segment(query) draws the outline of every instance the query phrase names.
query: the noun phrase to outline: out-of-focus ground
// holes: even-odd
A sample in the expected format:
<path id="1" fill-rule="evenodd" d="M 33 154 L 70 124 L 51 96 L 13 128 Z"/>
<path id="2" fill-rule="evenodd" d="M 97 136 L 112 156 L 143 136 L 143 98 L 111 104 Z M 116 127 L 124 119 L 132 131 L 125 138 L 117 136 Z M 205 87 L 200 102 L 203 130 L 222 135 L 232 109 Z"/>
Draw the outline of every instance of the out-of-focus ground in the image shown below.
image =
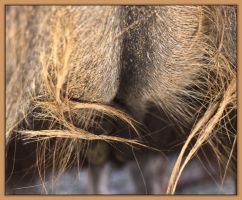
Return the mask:
<path id="1" fill-rule="evenodd" d="M 40 180 L 36 180 L 30 184 L 26 183 L 22 188 L 13 187 L 11 191 L 6 191 L 12 194 L 45 194 L 46 190 L 50 194 L 165 194 L 166 186 L 175 160 L 174 157 L 168 158 L 164 158 L 160 156 L 150 156 L 140 159 L 138 162 L 133 160 L 122 166 L 119 166 L 111 162 L 107 162 L 100 166 L 91 167 L 91 166 L 85 168 L 78 172 L 76 169 L 67 170 L 58 180 L 55 184 L 52 184 L 52 176 L 49 174 L 49 181 L 45 181 L 45 190 Z M 222 185 L 216 178 L 212 169 L 208 172 L 204 169 L 198 160 L 194 160 L 186 168 L 179 182 L 176 192 L 176 194 L 236 194 L 236 181 L 232 176 L 228 176 Z"/>

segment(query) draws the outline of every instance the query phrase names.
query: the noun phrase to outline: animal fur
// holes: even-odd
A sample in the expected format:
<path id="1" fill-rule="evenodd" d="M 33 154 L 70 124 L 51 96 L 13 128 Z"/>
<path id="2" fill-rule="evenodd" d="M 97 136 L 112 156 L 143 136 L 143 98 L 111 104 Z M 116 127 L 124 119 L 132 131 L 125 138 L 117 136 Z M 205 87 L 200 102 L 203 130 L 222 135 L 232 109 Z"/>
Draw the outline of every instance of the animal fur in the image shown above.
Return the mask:
<path id="1" fill-rule="evenodd" d="M 6 12 L 6 136 L 7 146 L 16 137 L 36 144 L 36 164 L 39 176 L 43 178 L 50 162 L 52 172 L 63 173 L 70 163 L 74 160 L 80 165 L 81 161 L 88 153 L 89 145 L 96 141 L 103 147 L 99 151 L 104 151 L 107 144 L 118 144 L 123 145 L 123 150 L 128 146 L 139 148 L 153 148 L 152 143 L 147 143 L 143 132 L 144 120 L 151 104 L 159 108 L 163 113 L 160 117 L 167 120 L 175 125 L 176 129 L 183 137 L 184 144 L 174 166 L 167 189 L 167 193 L 174 193 L 179 179 L 186 165 L 205 144 L 209 144 L 214 153 L 224 165 L 224 171 L 228 170 L 235 146 L 236 140 L 236 72 L 237 68 L 236 33 L 236 6 L 177 6 L 8 6 Z M 126 135 L 121 129 L 115 132 L 115 128 L 119 129 L 117 124 L 124 124 Z M 155 146 L 159 151 L 164 146 Z M 162 140 L 163 134 L 157 136 Z"/>

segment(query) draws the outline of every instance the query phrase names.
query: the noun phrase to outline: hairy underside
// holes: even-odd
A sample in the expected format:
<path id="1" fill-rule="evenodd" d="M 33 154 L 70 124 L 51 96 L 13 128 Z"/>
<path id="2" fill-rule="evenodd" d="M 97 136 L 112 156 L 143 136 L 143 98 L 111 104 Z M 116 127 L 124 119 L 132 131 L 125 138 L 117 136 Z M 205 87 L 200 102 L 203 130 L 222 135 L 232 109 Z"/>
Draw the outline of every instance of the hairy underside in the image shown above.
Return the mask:
<path id="1" fill-rule="evenodd" d="M 8 182 L 15 173 L 17 163 L 25 163 L 18 174 L 24 175 L 23 169 L 29 169 L 28 173 L 39 176 L 44 185 L 47 172 L 53 174 L 52 181 L 55 182 L 72 165 L 81 170 L 86 165 L 100 165 L 111 158 L 123 162 L 154 153 L 167 156 L 169 151 L 178 152 L 166 186 L 166 193 L 174 194 L 179 180 L 186 166 L 194 157 L 201 158 L 202 163 L 209 163 L 204 151 L 209 151 L 209 157 L 217 158 L 218 168 L 226 174 L 228 170 L 235 171 L 232 161 L 236 161 L 236 83 L 237 68 L 236 33 L 236 6 L 161 6 L 6 6 L 6 164 Z M 31 162 L 21 161 L 23 154 L 32 154 L 26 160 Z"/>

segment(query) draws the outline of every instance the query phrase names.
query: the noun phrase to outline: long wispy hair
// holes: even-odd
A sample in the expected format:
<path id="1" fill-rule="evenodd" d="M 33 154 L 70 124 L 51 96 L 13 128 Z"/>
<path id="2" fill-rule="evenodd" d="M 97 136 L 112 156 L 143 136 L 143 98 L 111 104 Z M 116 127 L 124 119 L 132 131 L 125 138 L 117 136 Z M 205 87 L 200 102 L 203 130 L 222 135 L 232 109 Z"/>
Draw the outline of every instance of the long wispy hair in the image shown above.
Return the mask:
<path id="1" fill-rule="evenodd" d="M 109 69 L 109 66 L 117 65 L 117 69 L 110 70 L 110 76 L 119 76 L 120 50 L 122 36 L 130 30 L 135 28 L 143 18 L 122 30 L 119 26 L 119 13 L 118 6 L 80 6 L 77 10 L 76 6 L 41 6 L 33 7 L 27 6 L 23 8 L 11 6 L 6 15 L 6 130 L 7 145 L 11 142 L 14 136 L 19 135 L 27 142 L 37 142 L 36 153 L 36 165 L 41 178 L 51 163 L 51 172 L 61 175 L 74 160 L 80 165 L 80 154 L 85 155 L 89 145 L 89 141 L 105 141 L 111 144 L 117 142 L 141 148 L 150 148 L 139 136 L 138 126 L 140 122 L 136 122 L 130 115 L 114 106 L 110 105 L 109 101 L 117 89 L 111 85 L 116 85 L 116 78 L 113 82 L 107 77 L 104 81 L 99 75 L 102 71 L 97 72 L 95 66 L 101 65 Z M 189 162 L 205 144 L 209 144 L 220 163 L 224 164 L 224 172 L 228 170 L 231 159 L 235 159 L 233 152 L 236 145 L 236 128 L 234 124 L 236 120 L 237 98 L 236 89 L 237 75 L 236 6 L 197 6 L 199 13 L 199 23 L 190 43 L 184 43 L 183 52 L 178 47 L 174 47 L 173 55 L 167 60 L 166 65 L 176 65 L 187 72 L 192 78 L 181 84 L 167 85 L 170 96 L 162 101 L 154 96 L 153 101 L 165 111 L 172 121 L 176 121 L 182 132 L 184 124 L 190 124 L 190 132 L 185 132 L 186 138 L 173 169 L 167 188 L 167 194 L 174 194 L 180 177 L 184 169 Z M 102 119 L 115 119 L 123 122 L 137 133 L 134 138 L 124 138 L 117 135 L 105 134 L 106 130 L 102 126 Z M 181 32 L 179 38 L 183 40 L 186 33 Z M 77 17 L 83 10 L 87 10 L 81 17 Z M 33 17 L 36 11 L 38 11 L 38 17 Z M 192 26 L 192 20 L 185 26 Z M 36 121 L 43 123 L 36 127 Z M 110 88 L 105 89 L 107 82 Z M 85 67 L 91 64 L 95 67 Z M 93 87 L 92 82 L 98 82 Z M 182 16 L 179 23 L 182 25 Z M 26 126 L 20 126 L 24 122 Z M 93 127 L 99 132 L 93 131 Z"/>

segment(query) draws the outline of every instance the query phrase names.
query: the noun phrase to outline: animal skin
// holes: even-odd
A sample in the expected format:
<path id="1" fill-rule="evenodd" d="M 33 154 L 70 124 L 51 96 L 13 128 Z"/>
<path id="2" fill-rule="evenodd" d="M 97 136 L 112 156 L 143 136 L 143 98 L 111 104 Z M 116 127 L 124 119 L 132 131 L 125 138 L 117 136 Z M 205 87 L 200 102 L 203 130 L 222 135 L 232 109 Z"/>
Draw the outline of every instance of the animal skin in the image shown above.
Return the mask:
<path id="1" fill-rule="evenodd" d="M 6 17 L 6 193 L 17 194 L 22 192 L 14 189 L 36 184 L 36 179 L 43 186 L 42 190 L 24 191 L 28 193 L 53 193 L 56 183 L 69 167 L 81 172 L 90 166 L 90 189 L 88 193 L 111 193 L 106 189 L 94 189 L 106 184 L 95 180 L 108 180 L 108 176 L 100 179 L 100 175 L 106 172 L 102 166 L 128 166 L 135 161 L 140 171 L 135 186 L 145 183 L 142 173 L 151 175 L 144 175 L 148 185 L 140 190 L 131 190 L 135 193 L 163 193 L 174 194 L 177 186 L 181 188 L 184 181 L 178 182 L 185 166 L 195 157 L 210 171 L 212 177 L 220 177 L 221 173 L 231 176 L 236 170 L 236 123 L 237 109 L 236 105 L 237 47 L 237 6 L 180 5 L 138 6 L 7 6 L 5 11 Z M 152 168 L 152 158 L 158 156 L 157 166 Z M 164 157 L 172 158 L 172 164 L 164 164 Z M 164 178 L 165 184 L 156 179 L 156 174 Z M 149 182 L 149 176 L 154 178 L 156 184 Z M 51 178 L 52 186 L 44 186 Z M 207 174 L 201 169 L 197 174 Z M 100 186 L 94 186 L 96 181 Z"/>

